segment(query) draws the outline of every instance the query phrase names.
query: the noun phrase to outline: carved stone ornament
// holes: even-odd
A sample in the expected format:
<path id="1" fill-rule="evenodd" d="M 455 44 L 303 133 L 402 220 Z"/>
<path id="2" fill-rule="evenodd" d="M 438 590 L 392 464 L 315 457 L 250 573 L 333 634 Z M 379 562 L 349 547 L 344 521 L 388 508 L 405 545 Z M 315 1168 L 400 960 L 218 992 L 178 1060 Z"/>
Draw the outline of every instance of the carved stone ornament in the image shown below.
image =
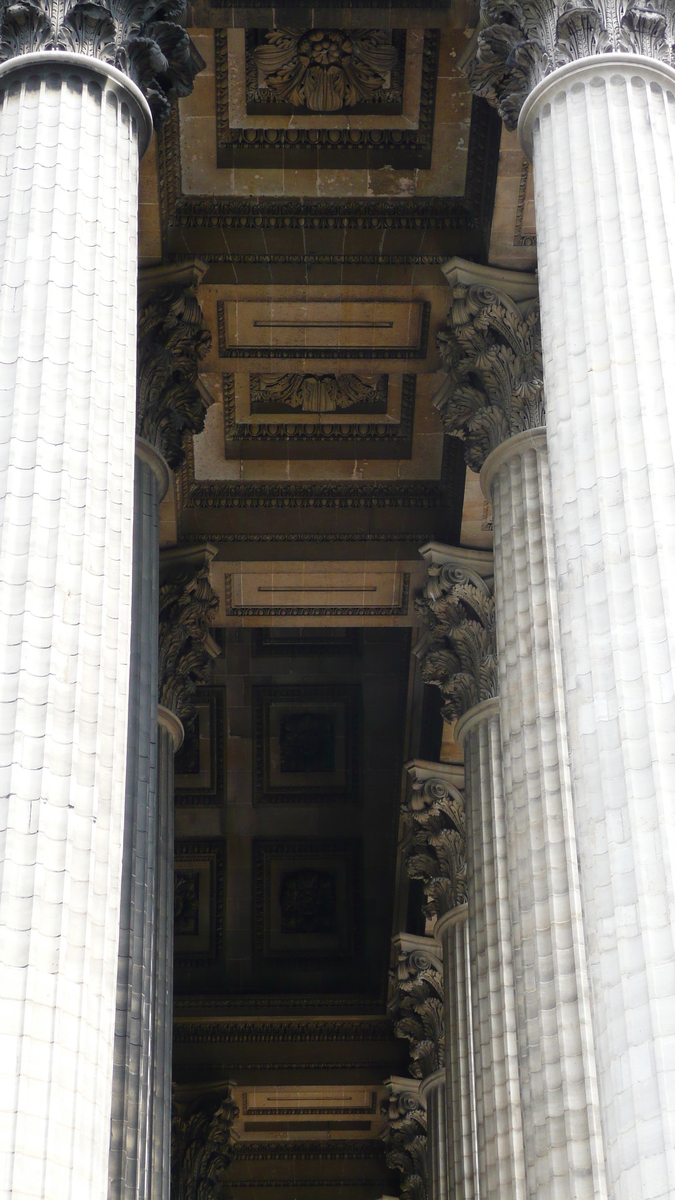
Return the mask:
<path id="1" fill-rule="evenodd" d="M 480 702 L 498 695 L 498 674 L 495 629 L 495 602 L 489 586 L 479 575 L 450 566 L 431 564 L 428 568 L 428 579 L 423 594 L 416 598 L 415 606 L 428 632 L 428 641 L 422 661 L 422 675 L 425 682 L 439 687 L 446 700 L 442 715 L 449 721 L 458 718 Z"/>
<path id="2" fill-rule="evenodd" d="M 390 998 L 387 1009 L 393 1021 L 396 1036 L 410 1041 L 410 1074 L 417 1079 L 423 1079 L 445 1066 L 444 1017 L 442 967 L 433 939 L 417 938 L 407 935 L 399 935 L 394 940 L 397 956 L 396 966 L 390 973 Z"/>
<path id="3" fill-rule="evenodd" d="M 188 1105 L 175 1104 L 172 1120 L 171 1173 L 171 1200 L 215 1200 L 220 1196 L 225 1173 L 232 1159 L 231 1132 L 233 1123 L 239 1115 L 230 1086 L 226 1085 Z"/>
<path id="4" fill-rule="evenodd" d="M 387 1118 L 387 1124 L 381 1136 L 386 1148 L 386 1162 L 388 1167 L 401 1173 L 400 1195 L 403 1200 L 427 1200 L 427 1134 L 426 1111 L 417 1093 L 403 1082 L 392 1079 L 387 1082 L 390 1094 L 381 1104 L 381 1114 Z"/>
<path id="5" fill-rule="evenodd" d="M 74 52 L 99 59 L 120 69 L 137 84 L 147 99 L 156 129 L 161 127 L 169 115 L 174 98 L 191 94 L 195 77 L 205 66 L 183 26 L 187 12 L 186 0 L 18 0 L 10 4 L 6 0 L 0 7 L 0 62 L 31 52 L 57 50 Z"/>
<path id="6" fill-rule="evenodd" d="M 259 46 L 254 53 L 255 62 L 265 79 L 265 85 L 278 100 L 317 112 L 333 112 L 373 100 L 386 84 L 386 76 L 397 63 L 397 50 L 391 43 L 386 31 L 374 29 L 320 29 L 302 30 L 285 28 L 272 30 L 266 34 L 266 45 Z"/>
<path id="7" fill-rule="evenodd" d="M 295 373 L 278 375 L 251 375 L 251 404 L 271 404 L 308 413 L 325 413 L 349 409 L 362 405 L 379 405 L 382 401 L 382 389 L 372 385 L 354 374 L 341 374 L 310 375 Z"/>
<path id="8" fill-rule="evenodd" d="M 159 610 L 159 704 L 167 708 L 186 724 L 195 716 L 194 700 L 197 687 L 208 682 L 210 660 L 221 653 L 210 632 L 219 601 L 209 582 L 209 566 L 216 549 L 210 546 L 192 551 L 161 554 Z"/>
<path id="9" fill-rule="evenodd" d="M 438 348 L 448 373 L 433 402 L 441 414 L 446 433 L 460 436 L 465 441 L 465 459 L 470 469 L 479 472 L 489 454 L 507 439 L 524 430 L 545 425 L 541 338 L 538 301 L 530 299 L 520 308 L 506 295 L 489 287 L 458 282 L 454 286 L 448 327 L 437 334 Z"/>
<path id="10" fill-rule="evenodd" d="M 189 285 L 177 284 L 158 289 L 140 305 L 138 321 L 137 395 L 137 433 L 153 445 L 163 456 L 172 470 L 177 470 L 185 460 L 184 439 L 185 433 L 197 433 L 203 430 L 207 404 L 197 385 L 199 361 L 204 358 L 211 345 L 211 333 L 206 327 L 202 311 L 197 298 L 197 287 L 195 282 Z"/>
<path id="11" fill-rule="evenodd" d="M 523 103 L 535 86 L 555 69 L 569 62 L 608 52 L 628 52 L 647 56 L 675 66 L 675 0 L 563 0 L 562 4 L 549 0 L 482 0 L 481 15 L 485 27 L 479 34 L 475 55 L 465 69 L 471 89 L 497 107 L 507 128 L 515 130 Z"/>
<path id="12" fill-rule="evenodd" d="M 424 911 L 428 917 L 436 918 L 467 901 L 467 870 L 465 837 L 464 802 L 460 792 L 440 776 L 435 776 L 413 764 L 407 769 L 413 785 L 402 807 L 404 822 L 412 842 L 412 847 L 406 859 L 406 868 L 408 877 L 422 880 L 427 900 Z"/>

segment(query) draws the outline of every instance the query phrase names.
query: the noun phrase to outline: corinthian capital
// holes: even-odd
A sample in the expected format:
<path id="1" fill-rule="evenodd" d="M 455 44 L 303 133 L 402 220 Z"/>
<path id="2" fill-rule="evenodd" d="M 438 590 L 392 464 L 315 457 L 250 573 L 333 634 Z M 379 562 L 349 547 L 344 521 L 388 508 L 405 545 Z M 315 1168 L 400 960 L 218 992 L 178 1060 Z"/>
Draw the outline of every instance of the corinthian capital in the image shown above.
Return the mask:
<path id="1" fill-rule="evenodd" d="M 10 3 L 5 0 L 0 6 L 0 62 L 31 52 L 56 50 L 73 52 L 101 60 L 120 69 L 136 83 L 147 99 L 156 128 L 160 127 L 168 117 L 173 99 L 191 93 L 195 77 L 205 65 L 183 27 L 187 11 L 186 0 L 32 0 L 20 0 Z"/>
<path id="2" fill-rule="evenodd" d="M 393 939 L 396 956 L 396 966 L 390 973 L 390 997 L 388 1009 L 393 1021 L 396 1035 L 410 1042 L 411 1074 L 414 1078 L 422 1079 L 445 1066 L 442 963 L 438 946 L 433 939 L 400 934 Z"/>
<path id="3" fill-rule="evenodd" d="M 471 89 L 497 107 L 508 129 L 515 129 L 523 103 L 534 87 L 555 69 L 569 62 L 600 54 L 619 51 L 644 55 L 673 65 L 675 61 L 675 0 L 565 0 L 561 3 L 554 0 L 482 0 L 481 14 L 484 27 L 479 35 L 475 55 L 465 67 Z"/>
<path id="4" fill-rule="evenodd" d="M 410 877 L 422 880 L 427 898 L 425 909 L 427 916 L 439 917 L 467 900 L 467 875 L 464 810 L 464 800 L 456 786 L 444 777 L 442 764 L 434 768 L 422 763 L 413 762 L 406 767 L 412 784 L 402 807 L 404 821 L 411 838 L 412 848 L 406 860 L 406 870 Z"/>
<path id="5" fill-rule="evenodd" d="M 221 652 L 209 632 L 219 601 L 209 582 L 209 565 L 217 549 L 208 544 L 192 551 L 172 550 L 160 554 L 159 640 L 159 704 L 173 712 L 184 724 L 194 716 L 193 698 L 197 687 L 207 682 L 210 661 Z"/>
<path id="6" fill-rule="evenodd" d="M 232 1156 L 231 1128 L 239 1114 L 230 1085 L 226 1084 L 188 1102 L 176 1095 L 172 1118 L 171 1161 L 172 1165 L 171 1194 L 173 1200 L 193 1200 L 193 1198 L 218 1194 Z"/>
<path id="7" fill-rule="evenodd" d="M 202 431 L 208 402 L 198 385 L 198 364 L 210 348 L 211 340 L 197 296 L 197 286 L 206 269 L 202 264 L 191 264 L 178 268 L 159 268 L 142 273 L 138 325 L 137 394 L 137 433 L 155 447 L 175 471 L 184 461 L 184 434 Z"/>
<path id="8" fill-rule="evenodd" d="M 428 631 L 422 647 L 416 652 L 421 660 L 423 680 L 440 688 L 446 700 L 442 715 L 449 721 L 458 718 L 477 704 L 498 694 L 498 677 L 495 632 L 495 606 L 491 585 L 479 573 L 450 562 L 429 564 L 427 583 L 423 592 L 415 601 L 415 607 Z"/>
<path id="9" fill-rule="evenodd" d="M 402 1200 L 427 1200 L 427 1132 L 426 1111 L 419 1096 L 419 1084 L 411 1079 L 392 1077 L 385 1082 L 389 1095 L 381 1104 L 381 1114 L 387 1118 L 387 1124 L 381 1136 L 385 1144 L 387 1167 L 401 1173 L 400 1193 Z"/>
<path id="10" fill-rule="evenodd" d="M 533 276 L 514 275 L 509 281 L 509 272 L 474 267 L 455 259 L 444 269 L 453 291 L 447 327 L 438 331 L 437 344 L 448 375 L 432 401 L 441 414 L 445 432 L 459 436 L 465 441 L 465 461 L 472 470 L 479 472 L 489 454 L 513 435 L 545 424 L 541 339 L 536 281 Z"/>

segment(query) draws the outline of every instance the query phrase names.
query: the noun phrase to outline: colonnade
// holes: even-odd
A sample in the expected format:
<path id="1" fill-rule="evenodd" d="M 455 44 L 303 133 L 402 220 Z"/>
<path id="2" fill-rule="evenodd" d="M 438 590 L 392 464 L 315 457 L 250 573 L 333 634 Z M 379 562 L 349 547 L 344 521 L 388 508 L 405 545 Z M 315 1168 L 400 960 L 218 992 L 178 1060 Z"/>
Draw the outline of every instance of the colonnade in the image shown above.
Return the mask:
<path id="1" fill-rule="evenodd" d="M 484 1196 L 657 1200 L 675 1192 L 675 1069 L 670 1052 L 675 969 L 674 838 L 675 687 L 673 370 L 675 318 L 674 221 L 675 72 L 673 64 L 675 5 L 589 2 L 586 6 L 524 3 L 512 9 L 487 0 L 466 69 L 473 90 L 494 102 L 533 160 L 539 279 L 453 260 L 445 270 L 453 293 L 448 325 L 438 336 L 447 374 L 436 400 L 447 433 L 463 437 L 467 464 L 477 471 L 494 515 L 494 583 L 483 589 L 446 547 L 446 563 L 432 565 L 421 610 L 430 634 L 423 650 L 423 678 L 440 686 L 465 755 L 466 848 L 478 1150 L 478 1192 Z M 475 1195 L 470 1181 L 450 1196 Z"/>

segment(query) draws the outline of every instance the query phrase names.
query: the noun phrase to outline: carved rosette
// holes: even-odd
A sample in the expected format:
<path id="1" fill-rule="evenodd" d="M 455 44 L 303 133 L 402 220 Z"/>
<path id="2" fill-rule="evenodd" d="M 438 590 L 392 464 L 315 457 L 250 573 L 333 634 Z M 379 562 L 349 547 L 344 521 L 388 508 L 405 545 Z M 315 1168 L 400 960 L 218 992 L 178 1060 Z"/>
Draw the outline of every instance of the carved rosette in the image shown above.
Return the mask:
<path id="1" fill-rule="evenodd" d="M 37 0 L 18 0 L 10 4 L 5 1 L 0 7 L 0 63 L 29 52 L 57 50 L 73 52 L 98 59 L 118 68 L 137 84 L 147 99 L 157 129 L 167 120 L 173 99 L 191 94 L 195 77 L 205 66 L 183 27 L 187 12 L 186 0 Z"/>
<path id="2" fill-rule="evenodd" d="M 386 1083 L 390 1094 L 381 1106 L 381 1114 L 387 1118 L 387 1124 L 381 1136 L 386 1148 L 386 1162 L 388 1167 L 401 1173 L 400 1193 L 402 1200 L 427 1200 L 427 1134 L 426 1111 L 416 1091 L 412 1089 L 407 1081 L 391 1079 Z"/>
<path id="3" fill-rule="evenodd" d="M 600 54 L 615 52 L 628 52 L 647 56 L 670 65 L 675 65 L 675 0 L 565 0 L 559 4 L 551 0 L 520 0 L 514 3 L 503 0 L 482 0 L 481 15 L 485 27 L 478 36 L 476 54 L 465 69 L 473 92 L 488 99 L 498 110 L 508 129 L 515 130 L 523 103 L 535 86 L 559 67 L 567 63 Z"/>
<path id="4" fill-rule="evenodd" d="M 413 764 L 407 768 L 413 785 L 402 807 L 405 826 L 411 840 L 411 849 L 406 859 L 406 869 L 409 877 L 422 880 L 427 900 L 424 911 L 429 918 L 437 918 L 467 901 L 467 873 L 464 812 L 464 801 L 459 791 L 440 776 L 431 775 L 429 771 Z"/>
<path id="5" fill-rule="evenodd" d="M 477 704 L 498 695 L 498 674 L 495 629 L 495 604 L 490 585 L 477 574 L 447 565 L 431 564 L 428 569 L 428 580 L 423 593 L 415 599 L 415 607 L 428 631 L 426 648 L 422 658 L 422 675 L 425 682 L 439 687 L 446 700 L 442 715 L 448 720 L 457 719 Z"/>
<path id="6" fill-rule="evenodd" d="M 218 607 L 218 599 L 211 586 L 209 578 L 210 563 L 216 551 L 211 545 L 192 551 L 170 551 L 160 555 L 159 642 L 159 704 L 172 712 L 186 725 L 194 716 L 194 697 L 197 687 L 208 682 L 210 661 L 221 652 L 211 636 L 212 622 Z"/>
<path id="7" fill-rule="evenodd" d="M 175 1104 L 172 1118 L 171 1173 L 171 1200 L 207 1200 L 220 1194 L 225 1173 L 232 1159 L 231 1136 L 232 1126 L 239 1114 L 230 1085 L 187 1105 Z"/>
<path id="8" fill-rule="evenodd" d="M 439 331 L 437 338 L 439 350 L 448 373 L 433 402 L 441 414 L 445 431 L 464 439 L 466 463 L 473 470 L 479 473 L 489 454 L 507 439 L 525 430 L 545 425 L 541 339 L 538 302 L 532 299 L 520 307 L 504 293 L 489 287 L 458 282 L 454 286 L 448 327 Z"/>
<path id="9" fill-rule="evenodd" d="M 397 957 L 396 967 L 390 972 L 390 996 L 388 1011 L 393 1021 L 396 1036 L 410 1041 L 410 1074 L 417 1079 L 423 1079 L 445 1066 L 444 1016 L 442 966 L 434 939 L 417 938 L 407 935 L 399 935 L 394 940 Z"/>
<path id="10" fill-rule="evenodd" d="M 392 46 L 386 31 L 374 29 L 320 29 L 302 30 L 283 28 L 266 33 L 266 43 L 255 51 L 254 58 L 265 85 L 277 100 L 318 112 L 333 112 L 375 99 L 385 86 L 387 75 L 397 63 L 397 49 Z"/>
<path id="11" fill-rule="evenodd" d="M 173 470 L 179 469 L 185 459 L 184 434 L 201 432 L 204 426 L 207 404 L 197 385 L 199 363 L 211 347 L 211 332 L 207 329 L 197 297 L 197 272 L 191 284 L 180 283 L 157 289 L 140 307 L 138 323 L 137 394 L 137 433 L 155 447 Z"/>

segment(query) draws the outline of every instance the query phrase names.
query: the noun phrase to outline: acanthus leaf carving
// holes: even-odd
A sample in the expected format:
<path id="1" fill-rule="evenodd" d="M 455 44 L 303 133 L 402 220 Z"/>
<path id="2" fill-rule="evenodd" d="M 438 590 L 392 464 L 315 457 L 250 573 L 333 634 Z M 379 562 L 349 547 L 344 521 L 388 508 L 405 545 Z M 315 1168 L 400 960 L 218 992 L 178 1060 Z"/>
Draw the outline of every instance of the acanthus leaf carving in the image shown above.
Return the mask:
<path id="1" fill-rule="evenodd" d="M 427 1132 L 426 1111 L 417 1092 L 404 1081 L 391 1079 L 386 1082 L 390 1094 L 381 1104 L 381 1114 L 387 1118 L 387 1124 L 381 1136 L 386 1148 L 386 1160 L 388 1168 L 401 1172 L 401 1200 L 427 1200 Z"/>
<path id="2" fill-rule="evenodd" d="M 225 1173 L 232 1159 L 231 1133 L 233 1123 L 239 1115 L 229 1084 L 187 1105 L 174 1102 L 171 1145 L 171 1200 L 216 1200 L 220 1196 Z"/>
<path id="3" fill-rule="evenodd" d="M 207 405 L 197 385 L 199 361 L 204 358 L 211 345 L 211 332 L 207 329 L 197 295 L 197 285 L 187 286 L 180 284 L 161 288 L 146 299 L 140 308 L 138 320 L 137 396 L 137 433 L 159 450 L 173 470 L 179 469 L 185 459 L 184 434 L 202 432 Z"/>
<path id="4" fill-rule="evenodd" d="M 159 704 L 173 712 L 184 724 L 195 716 L 194 697 L 197 687 L 208 682 L 210 661 L 221 652 L 211 636 L 211 625 L 219 603 L 209 581 L 209 567 L 216 548 L 208 546 L 182 553 L 173 551 L 161 555 L 159 607 Z"/>
<path id="5" fill-rule="evenodd" d="M 267 87 L 278 100 L 317 112 L 333 112 L 373 100 L 384 87 L 387 75 L 397 63 L 397 49 L 390 43 L 387 31 L 374 29 L 305 29 L 279 28 L 266 33 L 266 43 L 255 50 L 254 58 Z"/>
<path id="6" fill-rule="evenodd" d="M 397 957 L 396 967 L 390 972 L 390 997 L 387 1010 L 393 1021 L 396 1036 L 407 1039 L 410 1044 L 410 1073 L 414 1078 L 422 1079 L 445 1066 L 445 1041 L 442 969 L 437 947 L 432 939 L 416 938 L 400 934 L 394 941 Z"/>
<path id="7" fill-rule="evenodd" d="M 252 374 L 251 379 L 251 404 L 273 404 L 280 407 L 310 413 L 325 413 L 351 409 L 356 406 L 381 404 L 383 399 L 386 404 L 386 376 L 382 376 L 374 385 L 354 374 L 314 374 L 288 373 L 280 375 L 268 375 Z"/>
<path id="8" fill-rule="evenodd" d="M 523 103 L 533 88 L 554 70 L 567 63 L 599 54 L 622 52 L 644 55 L 675 66 L 675 0 L 520 0 L 514 4 L 506 0 L 482 0 L 481 11 L 484 26 L 478 37 L 476 53 L 465 69 L 474 94 L 486 97 L 499 111 L 508 129 L 515 130 Z"/>
<path id="9" fill-rule="evenodd" d="M 545 412 L 539 307 L 536 301 L 526 302 L 522 311 L 508 296 L 490 287 L 455 283 L 448 327 L 440 330 L 437 336 L 439 350 L 448 375 L 432 401 L 442 415 L 445 432 L 464 439 L 466 463 L 478 473 L 489 454 L 508 438 L 526 429 L 536 428 L 545 425 Z"/>
<path id="10" fill-rule="evenodd" d="M 465 835 L 464 802 L 460 792 L 443 778 L 413 764 L 407 768 L 413 784 L 402 808 L 405 825 L 411 836 L 412 845 L 406 860 L 406 870 L 409 877 L 422 880 L 427 898 L 425 912 L 428 917 L 436 918 L 467 901 L 467 869 Z"/>
<path id="11" fill-rule="evenodd" d="M 52 0 L 5 0 L 0 5 L 0 62 L 34 51 L 66 50 L 101 60 L 120 69 L 136 83 L 147 99 L 156 129 L 160 129 L 170 114 L 173 99 L 191 94 L 196 76 L 205 66 L 183 26 L 187 12 L 185 0 Z"/>
<path id="12" fill-rule="evenodd" d="M 498 695 L 498 672 L 496 646 L 494 597 L 486 581 L 474 574 L 448 565 L 428 567 L 428 581 L 423 593 L 416 598 L 415 606 L 428 632 L 428 643 L 422 662 L 422 675 L 425 682 L 439 687 L 446 700 L 442 715 L 448 720 L 457 719 L 477 704 Z"/>

